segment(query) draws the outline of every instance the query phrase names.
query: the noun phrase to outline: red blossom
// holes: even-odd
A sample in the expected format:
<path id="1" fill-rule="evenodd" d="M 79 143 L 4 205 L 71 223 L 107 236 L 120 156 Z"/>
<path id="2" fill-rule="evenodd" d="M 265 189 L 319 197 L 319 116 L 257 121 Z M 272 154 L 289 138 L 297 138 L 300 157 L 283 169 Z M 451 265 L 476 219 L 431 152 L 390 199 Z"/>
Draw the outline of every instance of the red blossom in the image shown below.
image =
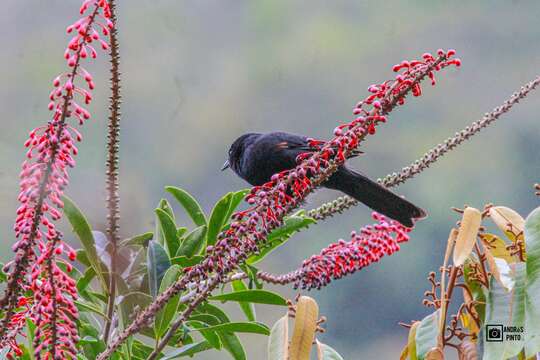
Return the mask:
<path id="1" fill-rule="evenodd" d="M 358 232 L 351 232 L 351 241 L 340 240 L 324 249 L 320 253 L 304 261 L 300 270 L 301 275 L 295 286 L 304 289 L 319 289 L 325 286 L 334 279 L 338 279 L 352 273 L 380 260 L 384 255 L 391 255 L 400 249 L 399 243 L 410 240 L 408 234 L 412 229 L 401 225 L 398 221 L 391 220 L 380 214 L 374 212 L 373 217 L 378 223 L 366 226 Z"/>
<path id="2" fill-rule="evenodd" d="M 73 262 L 75 251 L 60 240 L 61 235 L 53 222 L 61 218 L 63 205 L 62 198 L 64 190 L 69 182 L 68 169 L 76 165 L 74 158 L 79 152 L 75 143 L 82 140 L 81 134 L 67 122 L 74 118 L 81 125 L 90 118 L 90 113 L 84 106 L 91 102 L 94 85 L 91 74 L 81 66 L 81 59 L 95 58 L 97 54 L 92 44 L 99 43 L 101 48 L 107 49 L 109 44 L 100 36 L 107 36 L 112 26 L 108 1 L 103 0 L 84 0 L 80 10 L 82 17 L 67 28 L 67 33 L 72 34 L 64 55 L 70 70 L 57 76 L 52 82 L 53 88 L 49 96 L 50 102 L 47 108 L 54 114 L 48 123 L 31 131 L 25 145 L 28 149 L 20 176 L 19 206 L 14 227 L 17 240 L 12 247 L 16 254 L 14 259 L 6 268 L 10 273 L 10 281 L 2 305 L 8 307 L 3 322 L 4 327 L 1 346 L 10 345 L 14 354 L 18 352 L 15 337 L 18 333 L 21 313 L 30 311 L 29 318 L 36 323 L 36 359 L 67 359 L 76 357 L 77 330 L 73 322 L 77 317 L 77 310 L 73 302 L 77 296 L 75 283 L 56 263 L 56 258 L 63 255 Z M 30 290 L 33 295 L 32 308 L 15 309 L 14 299 L 21 290 Z M 75 82 L 77 77 L 84 79 L 86 85 L 80 85 Z M 70 272 L 72 267 L 68 263 L 67 267 Z"/>

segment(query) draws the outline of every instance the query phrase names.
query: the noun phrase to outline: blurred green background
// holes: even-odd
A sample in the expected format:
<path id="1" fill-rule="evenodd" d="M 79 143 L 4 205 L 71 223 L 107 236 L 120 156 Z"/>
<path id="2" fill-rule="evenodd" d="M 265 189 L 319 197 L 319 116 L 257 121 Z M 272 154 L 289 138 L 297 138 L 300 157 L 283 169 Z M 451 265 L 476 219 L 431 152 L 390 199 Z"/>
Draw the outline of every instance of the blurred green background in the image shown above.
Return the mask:
<path id="1" fill-rule="evenodd" d="M 230 172 L 219 172 L 230 143 L 243 132 L 282 130 L 326 138 L 338 122 L 350 119 L 351 107 L 364 95 L 369 84 L 390 78 L 392 64 L 441 48 L 455 48 L 464 65 L 458 70 L 450 69 L 439 75 L 437 87 L 424 86 L 424 97 L 412 100 L 390 116 L 390 123 L 364 145 L 365 155 L 351 164 L 376 178 L 397 170 L 501 102 L 516 89 L 539 73 L 540 55 L 540 1 L 335 1 L 260 0 L 118 1 L 124 95 L 121 143 L 122 234 L 126 236 L 153 229 L 153 209 L 164 193 L 164 185 L 179 185 L 194 194 L 207 210 L 223 193 L 247 186 Z M 327 332 L 321 339 L 341 352 L 346 359 L 397 358 L 407 334 L 397 323 L 421 318 L 428 312 L 420 303 L 427 284 L 426 275 L 441 262 L 448 231 L 458 218 L 448 208 L 465 204 L 481 207 L 488 202 L 507 205 L 525 214 L 538 204 L 531 185 L 540 180 L 538 94 L 534 94 L 496 124 L 396 191 L 428 210 L 430 217 L 422 221 L 399 253 L 311 295 L 319 301 L 321 313 L 328 317 Z M 62 56 L 67 40 L 64 27 L 76 19 L 79 0 L 4 0 L 0 17 L 0 105 L 2 112 L 0 139 L 0 261 L 10 259 L 19 167 L 25 152 L 22 146 L 29 130 L 48 121 L 47 102 L 52 79 L 66 68 Z M 84 139 L 67 193 L 82 207 L 97 230 L 104 228 L 104 149 L 106 129 L 107 59 L 103 54 L 89 68 L 96 78 L 97 89 L 91 109 L 93 117 L 83 128 Z M 278 272 L 293 269 L 306 257 L 370 221 L 368 209 L 361 206 L 301 233 L 262 264 L 264 270 Z M 250 359 L 261 359 L 266 345 L 264 337 L 246 336 Z M 307 208 L 332 199 L 338 194 L 325 189 L 310 197 Z M 259 318 L 270 323 L 282 315 L 282 309 L 258 307 Z M 213 352 L 200 357 L 213 360 L 223 355 Z M 178 209 L 177 216 L 190 226 L 189 220 Z M 296 293 L 289 288 L 280 290 L 292 298 Z"/>

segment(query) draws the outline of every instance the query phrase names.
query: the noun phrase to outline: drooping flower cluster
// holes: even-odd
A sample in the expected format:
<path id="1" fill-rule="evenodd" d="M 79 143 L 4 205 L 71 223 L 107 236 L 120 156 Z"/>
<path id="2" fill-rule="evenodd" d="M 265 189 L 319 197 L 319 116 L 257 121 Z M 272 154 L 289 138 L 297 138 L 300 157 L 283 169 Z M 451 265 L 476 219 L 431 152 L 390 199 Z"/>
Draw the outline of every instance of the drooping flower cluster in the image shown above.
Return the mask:
<path id="1" fill-rule="evenodd" d="M 387 218 L 380 214 L 374 212 L 373 217 L 378 223 L 364 227 L 358 232 L 351 232 L 351 241 L 340 240 L 324 249 L 318 254 L 304 261 L 300 270 L 301 275 L 295 286 L 304 289 L 319 289 L 334 280 L 353 273 L 379 260 L 386 255 L 391 255 L 400 249 L 399 243 L 410 240 L 408 233 L 413 229 L 405 227 L 398 222 Z"/>
<path id="2" fill-rule="evenodd" d="M 394 79 L 377 85 L 370 86 L 371 95 L 358 103 L 354 111 L 355 119 L 337 127 L 334 131 L 335 138 L 327 142 L 322 142 L 312 139 L 310 143 L 314 150 L 298 157 L 296 168 L 276 174 L 265 185 L 253 187 L 246 200 L 252 207 L 245 211 L 235 213 L 230 228 L 219 235 L 216 244 L 207 248 L 208 254 L 202 263 L 186 269 L 185 275 L 159 296 L 150 306 L 140 313 L 136 320 L 122 333 L 118 336 L 98 358 L 98 360 L 106 359 L 130 336 L 141 329 L 166 304 L 169 299 L 185 289 L 189 282 L 201 282 L 214 276 L 207 286 L 195 289 L 201 294 L 193 299 L 194 305 L 188 308 L 193 309 L 203 300 L 205 295 L 212 291 L 227 274 L 235 269 L 249 256 L 259 250 L 259 245 L 265 241 L 268 233 L 283 223 L 283 218 L 302 202 L 306 196 L 332 175 L 348 156 L 352 154 L 366 137 L 375 133 L 376 126 L 386 121 L 386 115 L 399 105 L 403 105 L 406 95 L 411 91 L 416 97 L 421 95 L 420 82 L 426 77 L 431 78 L 434 84 L 434 73 L 450 65 L 460 66 L 460 60 L 452 58 L 456 51 L 451 50 L 447 52 L 440 50 L 436 58 L 429 54 L 425 54 L 422 60 L 403 62 L 393 69 L 398 73 Z"/>
<path id="3" fill-rule="evenodd" d="M 75 285 L 56 264 L 55 259 L 63 255 L 73 261 L 75 257 L 75 251 L 61 240 L 61 235 L 53 222 L 61 218 L 63 205 L 61 198 L 69 180 L 68 169 L 75 166 L 74 157 L 79 153 L 75 143 L 82 140 L 82 135 L 67 121 L 74 118 L 81 125 L 91 117 L 85 106 L 91 102 L 94 83 L 91 74 L 81 66 L 81 59 L 96 58 L 97 54 L 94 44 L 98 43 L 102 49 L 108 50 L 107 38 L 112 27 L 109 5 L 106 0 L 84 0 L 80 10 L 81 18 L 67 28 L 67 33 L 73 34 L 64 54 L 69 70 L 54 79 L 48 107 L 53 113 L 52 119 L 45 125 L 31 131 L 25 145 L 28 149 L 20 176 L 20 191 L 18 199 L 20 203 L 14 228 L 18 241 L 12 246 L 16 255 L 14 260 L 5 266 L 10 276 L 5 295 L 0 301 L 4 314 L 0 330 L 2 345 L 14 343 L 12 336 L 5 336 L 19 327 L 17 314 L 14 315 L 21 290 L 31 290 L 33 298 L 29 298 L 25 301 L 32 304 L 30 317 L 38 327 L 36 331 L 36 358 L 53 359 L 75 357 L 76 328 L 74 322 L 77 317 L 77 311 L 73 302 L 76 297 Z M 76 78 L 83 78 L 85 85 L 76 84 Z M 57 326 L 50 325 L 54 319 Z"/>

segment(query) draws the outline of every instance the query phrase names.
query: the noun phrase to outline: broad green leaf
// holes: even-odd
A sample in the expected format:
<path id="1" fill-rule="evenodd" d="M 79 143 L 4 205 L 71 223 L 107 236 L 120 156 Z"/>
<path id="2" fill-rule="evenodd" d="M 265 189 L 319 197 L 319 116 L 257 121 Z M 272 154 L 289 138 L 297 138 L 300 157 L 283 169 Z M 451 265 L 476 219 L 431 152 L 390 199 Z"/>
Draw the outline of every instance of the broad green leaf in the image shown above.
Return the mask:
<path id="1" fill-rule="evenodd" d="M 139 360 L 147 359 L 149 356 L 153 351 L 153 347 L 147 345 L 136 339 L 133 342 L 132 347 L 133 357 L 138 360 L 141 359 Z"/>
<path id="2" fill-rule="evenodd" d="M 224 301 L 222 302 L 230 301 L 247 302 L 273 305 L 286 306 L 287 304 L 285 299 L 276 293 L 264 290 L 250 290 L 246 291 L 241 291 L 217 295 L 209 298 L 210 300 L 219 301 Z"/>
<path id="3" fill-rule="evenodd" d="M 120 242 L 120 246 L 141 246 L 146 247 L 148 246 L 148 242 L 153 239 L 155 233 L 151 232 L 147 232 L 142 234 L 141 234 L 125 239 Z"/>
<path id="4" fill-rule="evenodd" d="M 107 316 L 98 306 L 97 306 L 91 303 L 86 302 L 79 300 L 75 300 L 74 302 L 80 312 L 86 311 L 87 312 L 93 313 L 99 315 L 106 320 Z"/>
<path id="5" fill-rule="evenodd" d="M 170 260 L 172 264 L 176 264 L 182 267 L 182 268 L 189 267 L 193 266 L 200 263 L 204 258 L 205 257 L 200 255 L 196 255 L 192 257 L 181 256 L 177 256 L 173 258 L 170 259 Z"/>
<path id="6" fill-rule="evenodd" d="M 165 199 L 161 199 L 158 205 L 158 208 L 161 209 L 167 213 L 173 220 L 173 223 L 175 220 L 175 216 L 172 208 L 169 202 Z"/>
<path id="7" fill-rule="evenodd" d="M 76 260 L 82 264 L 87 267 L 91 267 L 91 264 L 88 258 L 86 251 L 83 249 L 77 249 L 76 251 L 77 255 Z"/>
<path id="8" fill-rule="evenodd" d="M 440 310 L 437 311 L 429 315 L 422 319 L 416 330 L 416 352 L 418 360 L 424 360 L 428 352 L 433 348 L 437 347 L 437 343 L 439 331 L 439 318 Z"/>
<path id="9" fill-rule="evenodd" d="M 174 257 L 179 247 L 179 240 L 177 236 L 177 232 L 176 225 L 172 217 L 164 210 L 158 208 L 155 211 L 159 225 L 160 231 L 164 238 L 165 248 L 169 255 L 169 257 Z"/>
<path id="10" fill-rule="evenodd" d="M 497 325 L 521 327 L 525 327 L 525 264 L 521 263 L 516 263 L 509 266 L 513 269 L 514 285 L 510 292 L 492 277 L 490 280 L 490 288 L 487 296 L 485 325 Z M 510 341 L 505 339 L 501 342 L 486 341 L 487 334 L 484 335 L 484 360 L 501 359 L 507 359 L 517 355 L 522 349 L 524 345 L 524 334 L 520 332 L 521 340 L 514 339 Z"/>
<path id="11" fill-rule="evenodd" d="M 249 321 L 255 321 L 255 309 L 253 304 L 246 302 L 239 302 L 239 305 Z M 231 284 L 233 291 L 237 292 L 240 291 L 247 291 L 248 289 L 246 285 L 244 284 L 243 280 L 234 280 Z"/>
<path id="12" fill-rule="evenodd" d="M 129 325 L 132 321 L 135 314 L 139 311 L 147 307 L 153 300 L 151 296 L 147 294 L 140 292 L 132 292 L 125 295 L 120 296 L 117 298 L 117 302 L 119 305 L 122 324 L 125 326 Z"/>
<path id="13" fill-rule="evenodd" d="M 185 345 L 166 354 L 164 357 L 160 358 L 160 360 L 170 360 L 175 359 L 186 356 L 192 356 L 200 352 L 207 350 L 212 349 L 212 346 L 208 343 L 209 342 L 205 340 L 200 342 Z"/>
<path id="14" fill-rule="evenodd" d="M 228 221 L 239 205 L 244 199 L 246 195 L 250 192 L 250 189 L 244 189 L 233 193 L 231 201 L 226 217 L 226 221 Z"/>
<path id="15" fill-rule="evenodd" d="M 93 267 L 88 267 L 90 268 L 87 268 L 83 276 L 78 280 L 76 285 L 78 292 L 82 292 L 86 290 L 87 287 L 96 275 L 95 271 Z"/>
<path id="16" fill-rule="evenodd" d="M 335 350 L 329 346 L 320 342 L 317 339 L 316 344 L 317 346 L 318 360 L 343 360 L 342 356 Z"/>
<path id="17" fill-rule="evenodd" d="M 527 218 L 525 224 L 525 243 L 527 255 L 526 268 L 527 285 L 526 288 L 526 338 L 525 351 L 528 358 L 536 353 L 540 352 L 540 321 L 537 320 L 540 319 L 540 207 L 532 212 Z"/>
<path id="18" fill-rule="evenodd" d="M 478 311 L 478 315 L 481 321 L 484 322 L 485 316 L 485 309 L 486 297 L 485 292 L 480 282 L 476 281 L 471 278 L 473 260 L 469 259 L 464 263 L 464 276 L 465 282 L 471 291 L 474 300 L 479 303 L 474 307 Z"/>
<path id="19" fill-rule="evenodd" d="M 268 342 L 268 360 L 287 360 L 289 356 L 288 355 L 289 342 L 288 335 L 288 316 L 287 314 L 281 318 L 273 325 Z"/>
<path id="20" fill-rule="evenodd" d="M 149 243 L 147 254 L 147 262 L 148 280 L 150 293 L 154 299 L 157 294 L 163 277 L 165 273 L 170 266 L 170 262 L 166 252 L 160 244 L 152 239 Z"/>
<path id="21" fill-rule="evenodd" d="M 180 295 L 176 295 L 170 299 L 162 310 L 160 310 L 156 316 L 155 325 L 155 331 L 158 338 L 164 335 L 167 330 L 169 325 L 173 319 L 176 314 L 180 297 Z M 166 272 L 161 283 L 159 291 L 160 294 L 167 290 L 171 285 L 175 283 L 182 271 L 179 265 L 172 265 Z"/>
<path id="22" fill-rule="evenodd" d="M 205 304 L 200 305 L 198 309 L 202 312 L 206 314 L 209 314 L 217 318 L 222 323 L 226 323 L 230 322 L 230 320 L 226 313 L 220 308 L 216 306 L 209 303 L 205 303 Z"/>
<path id="23" fill-rule="evenodd" d="M 178 227 L 177 230 L 177 235 L 178 239 L 182 239 L 182 237 L 186 234 L 188 230 L 187 227 Z"/>
<path id="24" fill-rule="evenodd" d="M 225 332 L 221 332 L 217 334 L 220 338 L 224 348 L 230 353 L 235 360 L 245 360 L 247 359 L 245 351 L 239 338 L 233 333 Z"/>
<path id="25" fill-rule="evenodd" d="M 220 338 L 215 330 L 209 330 L 209 327 L 205 323 L 198 321 L 194 320 L 190 320 L 186 322 L 187 326 L 192 328 L 193 331 L 199 331 L 201 334 L 208 342 L 213 347 L 218 350 L 222 349 L 222 344 Z"/>
<path id="26" fill-rule="evenodd" d="M 62 200 L 64 203 L 64 212 L 73 229 L 74 232 L 78 237 L 85 251 L 88 260 L 98 276 L 103 290 L 108 288 L 107 282 L 103 272 L 102 266 L 96 250 L 94 239 L 90 225 L 81 211 L 70 198 L 63 196 Z"/>
<path id="27" fill-rule="evenodd" d="M 221 323 L 220 319 L 214 315 L 203 313 L 197 313 L 190 316 L 191 321 L 192 320 L 196 320 L 201 321 L 211 326 L 217 325 Z"/>
<path id="28" fill-rule="evenodd" d="M 205 246 L 205 236 L 207 231 L 206 226 L 201 226 L 196 228 L 187 235 L 180 245 L 176 254 L 176 257 L 184 256 L 190 258 L 200 253 Z"/>
<path id="29" fill-rule="evenodd" d="M 197 226 L 202 226 L 207 224 L 206 219 L 201 207 L 195 199 L 188 193 L 184 190 L 176 187 L 166 186 L 166 191 L 173 195 L 177 201 L 181 204 Z"/>
<path id="30" fill-rule="evenodd" d="M 242 333 L 251 333 L 256 334 L 269 335 L 270 331 L 268 327 L 262 323 L 254 322 L 230 322 L 206 327 L 205 330 L 212 330 L 217 332 Z"/>
<path id="31" fill-rule="evenodd" d="M 207 245 L 214 245 L 216 241 L 217 236 L 220 232 L 222 228 L 226 223 L 228 219 L 227 220 L 228 211 L 231 205 L 231 202 L 233 197 L 233 193 L 228 193 L 222 198 L 217 202 L 213 209 L 208 222 L 207 241 Z"/>
<path id="32" fill-rule="evenodd" d="M 302 210 L 293 215 L 285 218 L 283 226 L 273 230 L 268 236 L 267 241 L 260 251 L 258 255 L 251 256 L 247 261 L 248 264 L 254 264 L 258 263 L 277 248 L 282 245 L 295 233 L 303 229 L 316 222 L 317 221 L 312 218 L 305 216 L 303 210 Z"/>

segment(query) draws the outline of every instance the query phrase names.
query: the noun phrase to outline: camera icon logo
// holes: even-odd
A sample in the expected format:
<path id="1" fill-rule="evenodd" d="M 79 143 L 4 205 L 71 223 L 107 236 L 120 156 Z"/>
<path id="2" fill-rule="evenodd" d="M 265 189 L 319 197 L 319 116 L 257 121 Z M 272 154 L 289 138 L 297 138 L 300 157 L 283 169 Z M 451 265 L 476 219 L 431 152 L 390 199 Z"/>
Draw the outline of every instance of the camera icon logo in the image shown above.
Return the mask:
<path id="1" fill-rule="evenodd" d="M 503 340 L 503 325 L 486 325 L 486 341 L 489 342 L 502 342 Z"/>

